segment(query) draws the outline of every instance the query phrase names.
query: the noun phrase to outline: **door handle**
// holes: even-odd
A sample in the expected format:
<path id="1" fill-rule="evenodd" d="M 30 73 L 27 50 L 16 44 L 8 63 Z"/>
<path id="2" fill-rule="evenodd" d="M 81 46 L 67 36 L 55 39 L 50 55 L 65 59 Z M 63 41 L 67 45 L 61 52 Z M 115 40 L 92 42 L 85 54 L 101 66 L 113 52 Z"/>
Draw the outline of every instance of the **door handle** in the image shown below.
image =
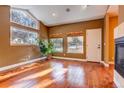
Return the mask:
<path id="1" fill-rule="evenodd" d="M 100 49 L 101 48 L 100 45 L 99 43 L 97 48 Z"/>
<path id="2" fill-rule="evenodd" d="M 100 46 L 96 47 L 99 49 L 100 49 Z"/>

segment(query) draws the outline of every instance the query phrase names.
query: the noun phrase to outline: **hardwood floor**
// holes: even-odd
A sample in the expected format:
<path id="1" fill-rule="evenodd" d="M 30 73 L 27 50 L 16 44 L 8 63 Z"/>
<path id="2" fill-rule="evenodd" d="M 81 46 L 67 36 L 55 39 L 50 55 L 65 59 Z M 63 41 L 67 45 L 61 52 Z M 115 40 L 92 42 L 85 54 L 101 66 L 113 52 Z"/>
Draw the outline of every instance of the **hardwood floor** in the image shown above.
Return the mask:
<path id="1" fill-rule="evenodd" d="M 108 68 L 104 67 L 100 64 L 98 63 L 84 62 L 74 61 L 60 60 L 56 59 L 52 59 L 52 60 L 41 62 L 33 63 L 25 67 L 21 67 L 9 72 L 5 72 L 1 74 L 0 75 L 0 87 L 3 88 L 28 88 L 32 87 L 37 88 L 112 88 L 116 87 L 113 81 L 113 72 L 114 66 L 112 65 Z M 5 75 L 9 75 L 8 77 Z M 4 79 L 2 78 L 5 77 Z"/>

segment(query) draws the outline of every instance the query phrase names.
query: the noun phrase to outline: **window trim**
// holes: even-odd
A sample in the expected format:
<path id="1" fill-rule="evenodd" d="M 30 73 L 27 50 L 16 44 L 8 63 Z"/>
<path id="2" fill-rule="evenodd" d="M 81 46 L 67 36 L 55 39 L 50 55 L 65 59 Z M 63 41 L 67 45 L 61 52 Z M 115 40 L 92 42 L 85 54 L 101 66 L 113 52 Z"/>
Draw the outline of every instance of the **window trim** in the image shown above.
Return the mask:
<path id="1" fill-rule="evenodd" d="M 40 29 L 40 24 L 37 18 L 33 16 L 31 12 L 25 9 L 15 8 L 12 7 L 10 10 L 10 22 L 15 24 L 19 25 L 33 29 L 38 30 Z M 35 21 L 37 25 L 37 26 L 38 27 L 34 28 L 30 26 L 24 25 L 16 22 L 12 20 L 11 10 L 12 12 L 12 10 L 16 10 L 23 11 L 28 15 L 34 20 L 35 20 Z"/>
<path id="2" fill-rule="evenodd" d="M 54 37 L 49 39 L 51 42 L 51 39 L 58 39 L 58 38 L 62 39 L 62 51 L 60 52 L 61 51 L 56 52 L 55 50 L 55 53 L 64 53 L 64 38 L 60 37 Z"/>
<path id="3" fill-rule="evenodd" d="M 72 54 L 84 54 L 84 36 L 80 35 L 75 35 L 73 36 L 67 36 L 67 47 L 67 52 L 65 53 Z M 83 45 L 83 51 L 79 53 L 77 52 L 78 53 L 70 52 L 68 50 L 69 50 L 68 47 L 68 37 L 80 37 L 81 36 L 83 39 L 82 45 L 83 43 L 82 47 Z"/>

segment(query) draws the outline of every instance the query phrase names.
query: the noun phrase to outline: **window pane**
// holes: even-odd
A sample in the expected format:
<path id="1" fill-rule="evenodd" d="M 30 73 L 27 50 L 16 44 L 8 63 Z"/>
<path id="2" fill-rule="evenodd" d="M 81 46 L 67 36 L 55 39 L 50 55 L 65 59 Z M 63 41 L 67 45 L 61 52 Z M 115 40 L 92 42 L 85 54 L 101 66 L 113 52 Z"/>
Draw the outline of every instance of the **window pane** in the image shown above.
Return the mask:
<path id="1" fill-rule="evenodd" d="M 53 44 L 53 45 L 55 52 L 63 52 L 63 38 L 53 38 L 55 39 L 50 39 Z"/>
<path id="2" fill-rule="evenodd" d="M 68 44 L 68 53 L 83 53 L 83 36 L 75 36 L 73 37 L 69 37 L 67 38 Z"/>
<path id="3" fill-rule="evenodd" d="M 11 27 L 11 40 L 10 38 L 11 42 L 11 45 L 37 45 L 38 33 L 36 32 L 32 32 L 24 29 L 14 28 L 16 27 Z"/>
<path id="4" fill-rule="evenodd" d="M 27 11 L 23 10 L 15 9 L 11 9 L 11 21 L 21 25 L 27 26 L 35 29 L 38 29 L 38 21 L 33 18 Z"/>

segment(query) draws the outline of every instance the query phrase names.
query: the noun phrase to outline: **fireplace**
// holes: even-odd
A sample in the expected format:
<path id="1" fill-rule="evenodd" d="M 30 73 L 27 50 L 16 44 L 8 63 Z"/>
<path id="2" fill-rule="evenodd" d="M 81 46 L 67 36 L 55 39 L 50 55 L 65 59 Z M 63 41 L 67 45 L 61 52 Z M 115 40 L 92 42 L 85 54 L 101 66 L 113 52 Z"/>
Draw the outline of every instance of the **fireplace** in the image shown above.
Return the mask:
<path id="1" fill-rule="evenodd" d="M 124 79 L 124 37 L 122 37 L 115 40 L 115 42 L 116 45 L 115 46 L 116 51 L 115 52 L 115 69 Z"/>

